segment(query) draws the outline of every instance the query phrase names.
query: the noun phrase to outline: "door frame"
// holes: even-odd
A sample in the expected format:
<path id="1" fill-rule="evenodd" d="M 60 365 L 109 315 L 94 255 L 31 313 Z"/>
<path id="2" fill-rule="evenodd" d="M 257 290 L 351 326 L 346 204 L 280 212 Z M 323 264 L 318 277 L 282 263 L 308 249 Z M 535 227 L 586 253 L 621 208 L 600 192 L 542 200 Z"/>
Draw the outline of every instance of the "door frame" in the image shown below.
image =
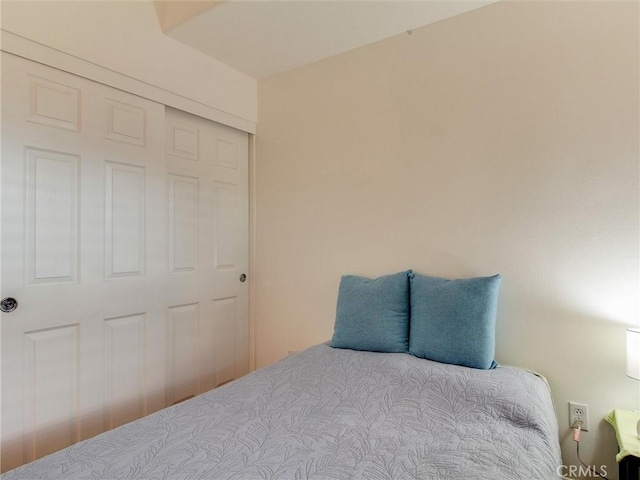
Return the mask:
<path id="1" fill-rule="evenodd" d="M 0 43 L 0 50 L 46 65 L 71 74 L 127 92 L 152 101 L 226 125 L 254 135 L 256 131 L 256 123 L 226 112 L 188 97 L 151 84 L 133 77 L 115 71 L 103 66 L 66 53 L 17 35 L 5 30 L 1 30 Z"/>

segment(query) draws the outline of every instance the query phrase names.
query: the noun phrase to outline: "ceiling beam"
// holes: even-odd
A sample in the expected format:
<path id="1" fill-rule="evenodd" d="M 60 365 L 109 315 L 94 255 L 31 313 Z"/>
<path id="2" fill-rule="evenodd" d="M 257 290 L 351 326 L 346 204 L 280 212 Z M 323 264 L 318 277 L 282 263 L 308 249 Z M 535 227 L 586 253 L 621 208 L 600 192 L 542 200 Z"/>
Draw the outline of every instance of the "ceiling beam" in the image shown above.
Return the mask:
<path id="1" fill-rule="evenodd" d="M 165 33 L 182 23 L 197 15 L 226 1 L 227 0 L 155 0 L 154 2 L 161 27 Z"/>

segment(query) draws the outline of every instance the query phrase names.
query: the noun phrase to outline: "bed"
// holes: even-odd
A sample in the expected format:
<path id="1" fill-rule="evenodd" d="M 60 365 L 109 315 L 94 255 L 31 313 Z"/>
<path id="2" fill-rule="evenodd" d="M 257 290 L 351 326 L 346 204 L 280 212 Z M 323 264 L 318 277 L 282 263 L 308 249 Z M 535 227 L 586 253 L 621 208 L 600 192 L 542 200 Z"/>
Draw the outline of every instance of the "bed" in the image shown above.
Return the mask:
<path id="1" fill-rule="evenodd" d="M 420 359 L 405 353 L 381 353 L 336 349 L 322 343 L 195 398 L 77 444 L 2 475 L 2 479 L 235 479 L 242 480 L 263 479 L 441 479 L 557 479 L 561 462 L 556 419 L 547 384 L 542 378 L 519 368 L 501 366 L 486 371 Z"/>

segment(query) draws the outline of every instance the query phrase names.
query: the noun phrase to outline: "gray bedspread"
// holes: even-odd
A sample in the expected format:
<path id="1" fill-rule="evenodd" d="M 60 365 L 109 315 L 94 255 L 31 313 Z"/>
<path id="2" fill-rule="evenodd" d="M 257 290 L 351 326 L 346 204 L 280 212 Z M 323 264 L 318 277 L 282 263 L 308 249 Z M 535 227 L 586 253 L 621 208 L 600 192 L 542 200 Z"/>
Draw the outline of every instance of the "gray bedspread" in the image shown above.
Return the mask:
<path id="1" fill-rule="evenodd" d="M 485 371 L 437 363 L 403 354 L 387 354 L 334 349 L 323 343 L 193 399 L 75 445 L 3 475 L 2 480 L 27 479 L 289 479 L 293 480 L 312 479 L 558 479 L 556 472 L 561 463 L 556 419 L 547 385 L 536 375 L 508 366 Z"/>

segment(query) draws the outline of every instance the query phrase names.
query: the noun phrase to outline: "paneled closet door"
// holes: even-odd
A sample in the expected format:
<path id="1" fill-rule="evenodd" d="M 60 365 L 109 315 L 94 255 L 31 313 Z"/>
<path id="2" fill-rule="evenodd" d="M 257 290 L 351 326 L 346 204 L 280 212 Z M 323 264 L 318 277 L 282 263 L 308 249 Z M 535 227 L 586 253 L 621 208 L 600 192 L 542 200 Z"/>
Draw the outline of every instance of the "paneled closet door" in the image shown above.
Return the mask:
<path id="1" fill-rule="evenodd" d="M 164 407 L 164 316 L 163 293 L 166 286 L 167 219 L 156 211 L 166 211 L 165 172 L 163 157 L 163 106 L 3 52 L 2 61 L 2 296 L 18 300 L 17 310 L 2 314 L 2 470 L 6 470 Z"/>
<path id="2" fill-rule="evenodd" d="M 193 132 L 176 130 L 172 145 L 177 161 L 166 150 L 165 106 L 3 52 L 2 57 L 2 297 L 16 298 L 18 309 L 1 315 L 2 432 L 1 458 L 4 471 L 140 417 L 246 372 L 244 339 L 248 325 L 246 283 L 240 283 L 235 271 L 246 269 L 246 135 L 220 126 L 196 127 L 199 153 L 210 152 L 214 144 L 217 156 L 205 159 L 193 152 Z M 202 172 L 179 165 L 182 161 L 211 166 Z M 217 129 L 225 133 L 208 138 L 210 132 Z M 199 341 L 199 349 L 193 350 L 192 339 Z"/>
<path id="3" fill-rule="evenodd" d="M 169 216 L 169 275 L 167 327 L 167 404 L 176 403 L 244 375 L 249 372 L 248 313 L 248 153 L 248 134 L 177 110 L 167 108 L 165 125 Z"/>

